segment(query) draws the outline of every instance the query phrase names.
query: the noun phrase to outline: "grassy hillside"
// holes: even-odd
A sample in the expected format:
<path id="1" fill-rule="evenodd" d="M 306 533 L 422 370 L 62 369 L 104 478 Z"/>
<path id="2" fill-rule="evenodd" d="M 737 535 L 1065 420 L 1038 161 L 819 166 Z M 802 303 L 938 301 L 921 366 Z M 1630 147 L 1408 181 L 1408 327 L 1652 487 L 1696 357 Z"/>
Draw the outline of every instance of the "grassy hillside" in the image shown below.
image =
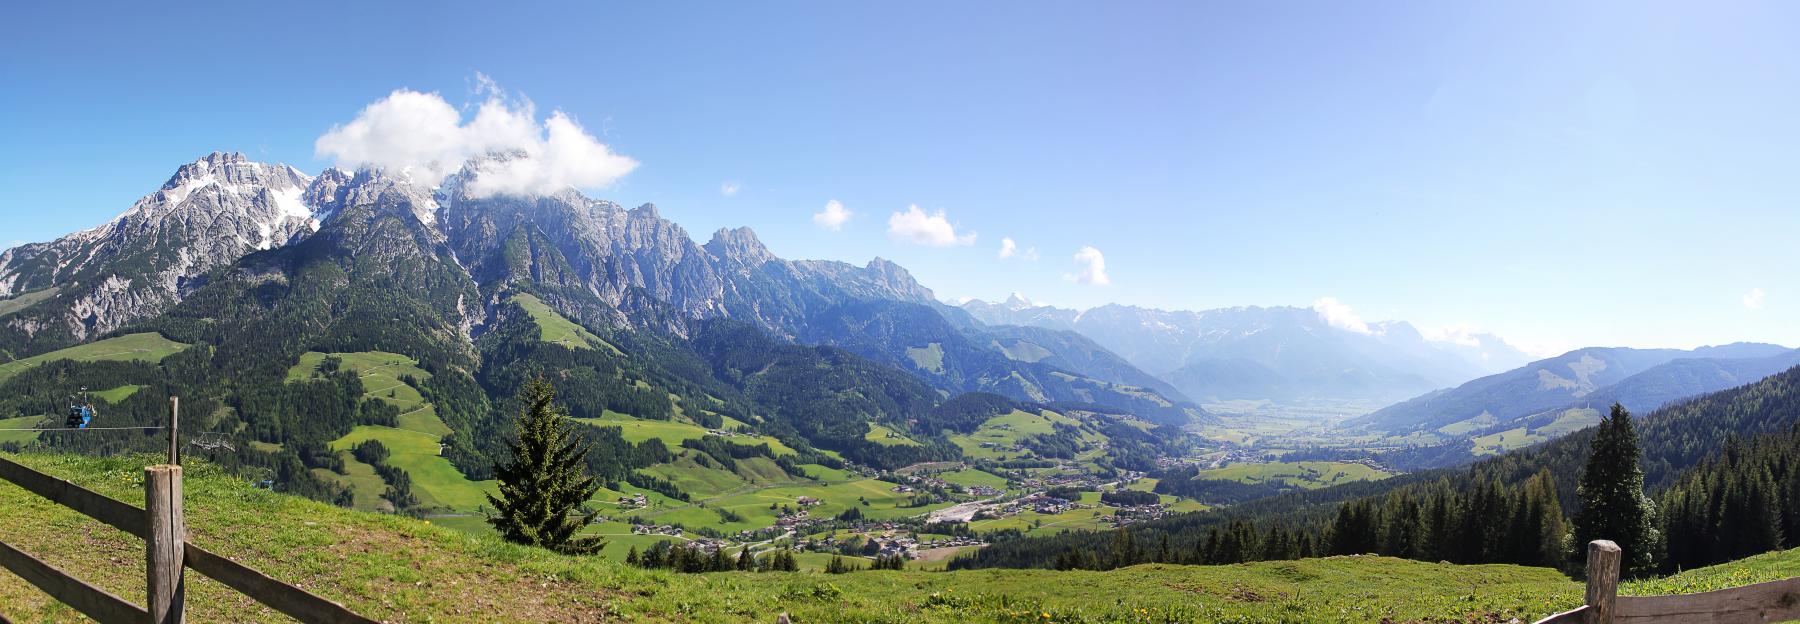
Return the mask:
<path id="1" fill-rule="evenodd" d="M 627 441 L 636 443 L 651 439 L 660 439 L 670 448 L 679 447 L 683 440 L 700 439 L 709 436 L 709 430 L 690 422 L 679 420 L 650 420 L 636 418 L 630 415 L 607 411 L 601 418 L 578 418 L 573 420 L 586 424 L 603 427 L 615 427 L 621 429 L 621 436 Z M 753 446 L 766 443 L 776 455 L 793 455 L 795 451 L 775 438 L 764 435 L 738 435 L 725 438 L 729 443 Z M 727 427 L 734 426 L 736 421 L 727 421 Z"/>
<path id="2" fill-rule="evenodd" d="M 303 380 L 313 375 L 328 356 L 341 360 L 340 366 L 357 374 L 362 380 L 365 401 L 379 400 L 390 403 L 400 410 L 397 427 L 358 425 L 348 434 L 331 442 L 331 448 L 345 460 L 345 474 L 339 474 L 316 468 L 313 473 L 351 488 L 357 509 L 371 510 L 385 508 L 379 497 L 386 485 L 371 467 L 355 459 L 349 449 L 367 440 L 379 440 L 392 453 L 384 463 L 404 470 L 411 476 L 415 495 L 424 507 L 456 511 L 471 511 L 487 503 L 483 494 L 495 491 L 494 483 L 470 481 L 447 459 L 440 456 L 440 441 L 451 431 L 417 389 L 401 380 L 404 376 L 423 381 L 431 377 L 415 360 L 399 354 L 378 352 L 334 353 L 307 352 L 288 372 L 288 381 Z"/>
<path id="3" fill-rule="evenodd" d="M 25 370 L 48 362 L 65 359 L 85 362 L 102 361 L 130 361 L 157 362 L 190 346 L 170 340 L 157 333 L 147 332 L 115 337 L 0 364 L 0 383 Z"/>
<path id="4" fill-rule="evenodd" d="M 601 338 L 556 312 L 536 296 L 526 293 L 522 293 L 513 296 L 511 300 L 525 310 L 539 327 L 542 341 L 567 346 L 573 349 L 600 349 L 620 354 L 618 349 Z"/>
<path id="5" fill-rule="evenodd" d="M 800 622 L 1000 622 L 1319 621 L 1530 619 L 1578 603 L 1582 587 L 1551 570 L 1499 565 L 1457 566 L 1372 557 L 1352 557 L 1211 567 L 1148 565 L 1109 572 L 1022 570 L 867 572 L 844 575 L 727 573 L 689 576 L 623 567 L 604 558 L 573 558 L 515 546 L 410 519 L 346 510 L 252 488 L 203 465 L 191 465 L 186 485 L 188 522 L 193 541 L 384 620 L 399 622 L 565 622 L 628 618 L 648 622 L 717 622 L 770 621 L 783 610 Z M 13 487 L 0 484 L 1 539 L 122 596 L 142 596 L 143 543 Z M 152 459 L 24 455 L 11 458 L 134 504 L 141 502 L 141 466 Z M 209 581 L 190 576 L 190 621 L 276 622 L 285 620 Z M 17 621 L 73 622 L 81 619 L 12 575 L 0 574 L 0 611 Z"/>
<path id="6" fill-rule="evenodd" d="M 58 286 L 24 293 L 9 299 L 0 300 L 0 316 L 4 316 L 24 309 L 55 296 L 59 291 Z"/>
<path id="7" fill-rule="evenodd" d="M 1012 450 L 1029 437 L 1054 433 L 1055 425 L 1080 426 L 1082 422 L 1048 410 L 1035 413 L 1017 410 L 993 417 L 983 422 L 977 430 L 967 435 L 953 435 L 948 438 L 963 450 L 964 456 L 975 459 L 995 459 L 1030 455 L 1029 451 L 1018 451 Z M 1105 436 L 1085 430 L 1080 439 L 1087 448 L 1093 448 L 1105 441 Z"/>

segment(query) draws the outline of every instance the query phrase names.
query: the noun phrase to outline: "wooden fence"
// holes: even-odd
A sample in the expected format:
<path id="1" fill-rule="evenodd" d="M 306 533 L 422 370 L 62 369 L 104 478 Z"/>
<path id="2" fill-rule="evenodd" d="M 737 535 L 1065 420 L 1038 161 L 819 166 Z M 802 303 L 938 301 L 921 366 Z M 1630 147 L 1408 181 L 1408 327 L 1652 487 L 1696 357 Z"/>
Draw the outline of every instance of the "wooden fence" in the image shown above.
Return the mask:
<path id="1" fill-rule="evenodd" d="M 149 466 L 145 470 L 146 507 L 141 509 L 96 493 L 68 481 L 46 475 L 0 457 L 0 478 L 63 506 L 145 540 L 147 569 L 145 606 L 140 606 L 85 582 L 22 551 L 0 541 L 0 564 L 56 599 L 102 624 L 180 624 L 185 618 L 185 569 L 192 569 L 272 609 L 307 624 L 372 624 L 376 621 L 358 615 L 339 604 L 284 583 L 187 541 L 182 499 L 182 468 L 178 465 Z M 171 461 L 179 461 L 172 442 Z"/>
<path id="2" fill-rule="evenodd" d="M 1647 597 L 1617 596 L 1622 551 L 1616 544 L 1607 540 L 1597 540 L 1588 544 L 1586 598 L 1583 606 L 1539 620 L 1536 624 L 1689 624 L 1716 623 L 1725 624 L 1782 622 L 1800 619 L 1800 577 L 1702 593 Z"/>

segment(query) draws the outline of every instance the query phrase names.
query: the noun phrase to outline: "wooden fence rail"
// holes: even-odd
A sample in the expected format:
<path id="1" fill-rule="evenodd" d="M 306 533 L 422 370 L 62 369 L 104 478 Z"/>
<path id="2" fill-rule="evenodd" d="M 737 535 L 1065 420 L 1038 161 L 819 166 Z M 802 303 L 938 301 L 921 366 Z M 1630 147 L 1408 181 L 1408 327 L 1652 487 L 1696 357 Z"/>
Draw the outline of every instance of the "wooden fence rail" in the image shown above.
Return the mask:
<path id="1" fill-rule="evenodd" d="M 1588 579 L 1586 605 L 1539 620 L 1536 624 L 1746 624 L 1800 620 L 1800 577 L 1701 593 L 1643 597 L 1616 595 L 1620 569 L 1620 548 L 1609 540 L 1596 540 L 1588 545 Z"/>
<path id="2" fill-rule="evenodd" d="M 144 622 L 148 620 L 148 611 L 124 599 L 80 581 L 71 575 L 8 545 L 0 541 L 0 565 L 44 591 L 52 597 L 103 624 L 114 622 Z"/>
<path id="3" fill-rule="evenodd" d="M 146 508 L 139 508 L 93 492 L 67 481 L 47 475 L 0 457 L 0 478 L 60 505 L 67 507 L 146 541 L 146 607 L 141 607 L 86 582 L 0 541 L 0 566 L 101 624 L 181 624 L 185 617 L 185 570 L 189 568 L 304 624 L 375 624 L 374 620 L 360 616 L 339 604 L 285 583 L 187 541 L 182 498 L 182 474 L 179 465 L 148 466 L 145 470 Z"/>

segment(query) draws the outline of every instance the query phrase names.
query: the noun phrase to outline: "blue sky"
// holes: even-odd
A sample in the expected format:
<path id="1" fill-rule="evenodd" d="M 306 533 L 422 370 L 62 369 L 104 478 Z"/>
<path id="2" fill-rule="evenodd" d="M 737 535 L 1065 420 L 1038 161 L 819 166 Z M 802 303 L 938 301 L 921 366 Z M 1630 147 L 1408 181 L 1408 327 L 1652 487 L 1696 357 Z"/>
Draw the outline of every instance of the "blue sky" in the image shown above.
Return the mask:
<path id="1" fill-rule="evenodd" d="M 399 88 L 436 93 L 473 114 L 477 72 L 535 104 L 539 119 L 559 109 L 639 167 L 591 195 L 633 205 L 650 201 L 703 242 L 718 227 L 751 225 L 780 256 L 865 261 L 877 255 L 901 262 L 941 296 L 998 299 L 1015 290 L 1047 303 L 1080 308 L 1110 302 L 1192 309 L 1237 305 L 1305 305 L 1333 296 L 1367 319 L 1401 318 L 1428 328 L 1480 327 L 1537 350 L 1592 345 L 1683 346 L 1753 339 L 1800 346 L 1800 173 L 1800 3 L 1000 3 L 906 3 L 466 6 L 241 2 L 180 8 L 15 6 L 0 30 L 0 245 L 48 239 L 102 222 L 161 184 L 179 164 L 218 149 L 316 171 L 332 163 L 314 151 L 318 137 Z M 951 223 L 947 246 L 919 245 L 889 233 L 889 217 L 914 205 Z M 1084 246 L 1104 257 L 1107 285 L 1080 279 Z M 831 199 L 853 214 L 836 232 L 813 223 Z M 1003 237 L 1017 242 L 1015 258 L 997 258 Z"/>

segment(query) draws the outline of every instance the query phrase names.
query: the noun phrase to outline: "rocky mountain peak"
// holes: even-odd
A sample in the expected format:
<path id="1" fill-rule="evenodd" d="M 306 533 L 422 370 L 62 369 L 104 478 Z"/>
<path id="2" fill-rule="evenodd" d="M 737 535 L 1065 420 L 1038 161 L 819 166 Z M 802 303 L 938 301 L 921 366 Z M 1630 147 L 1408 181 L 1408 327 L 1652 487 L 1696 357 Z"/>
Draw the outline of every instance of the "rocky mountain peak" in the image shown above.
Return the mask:
<path id="1" fill-rule="evenodd" d="M 875 257 L 865 266 L 866 272 L 873 275 L 877 281 L 894 293 L 892 298 L 910 301 L 931 301 L 936 299 L 931 290 L 918 283 L 916 279 L 905 268 L 898 264 L 880 257 Z"/>
<path id="2" fill-rule="evenodd" d="M 315 180 L 290 166 L 252 161 L 240 153 L 215 152 L 181 165 L 161 188 L 143 197 L 108 223 L 45 243 L 24 246 L 0 258 L 0 297 L 52 286 L 61 289 L 56 298 L 44 302 L 40 310 L 14 317 L 15 327 L 30 327 L 30 332 L 63 331 L 77 340 L 116 329 L 136 319 L 157 313 L 196 288 L 210 270 L 233 263 L 250 252 L 282 246 L 311 234 L 319 226 L 307 192 Z"/>
<path id="3" fill-rule="evenodd" d="M 1002 304 L 1002 305 L 1011 310 L 1025 310 L 1036 306 L 1035 304 L 1021 293 L 1017 291 L 1012 291 L 1009 296 Z"/>
<path id="4" fill-rule="evenodd" d="M 753 268 L 776 258 L 774 254 L 760 241 L 752 229 L 747 226 L 733 229 L 721 229 L 714 233 L 713 237 L 705 246 L 706 250 L 719 259 Z"/>

